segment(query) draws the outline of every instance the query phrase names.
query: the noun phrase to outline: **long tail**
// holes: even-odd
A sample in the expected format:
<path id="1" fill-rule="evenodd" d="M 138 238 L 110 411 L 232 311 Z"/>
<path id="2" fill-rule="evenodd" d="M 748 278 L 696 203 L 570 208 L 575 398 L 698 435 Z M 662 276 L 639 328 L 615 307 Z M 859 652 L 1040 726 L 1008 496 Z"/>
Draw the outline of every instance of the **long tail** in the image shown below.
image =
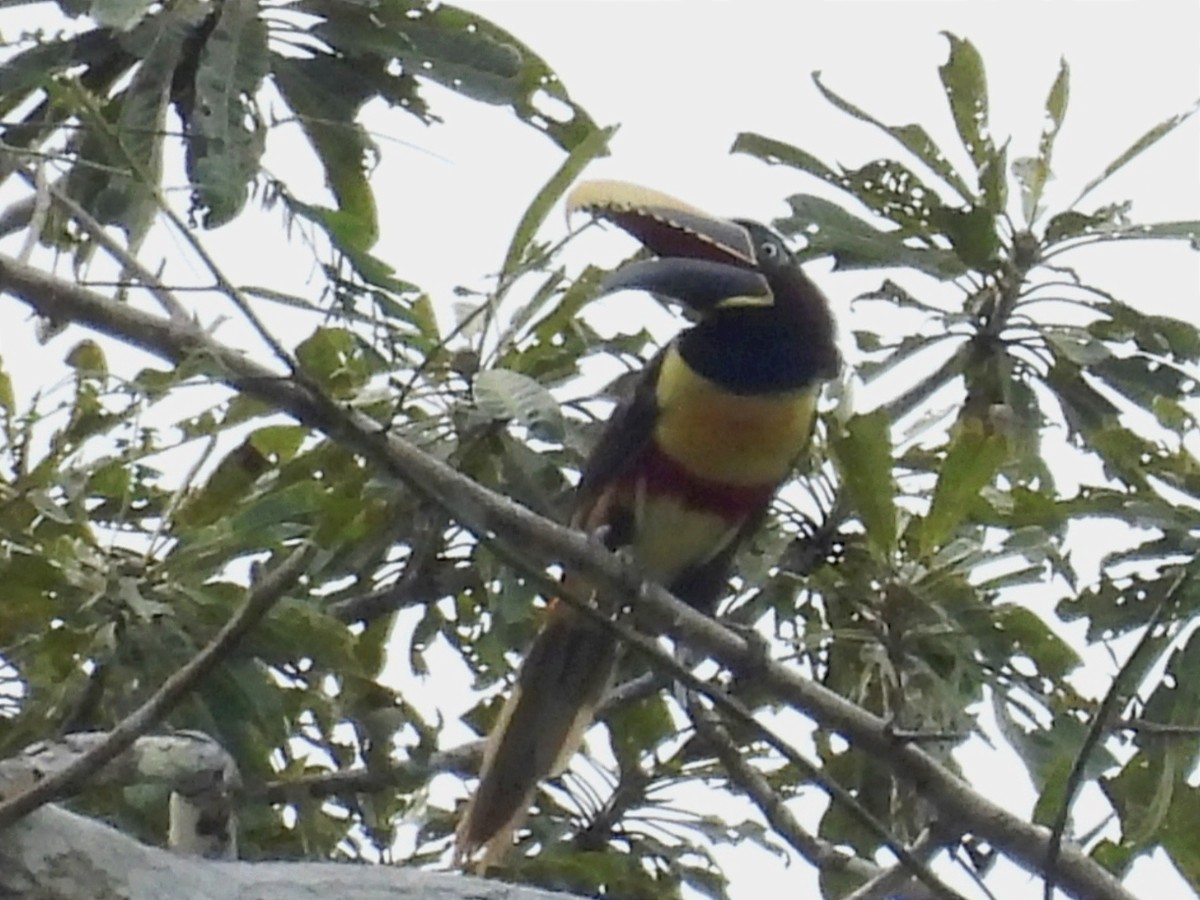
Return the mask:
<path id="1" fill-rule="evenodd" d="M 518 674 L 517 683 L 489 737 L 478 786 L 456 831 L 456 861 L 465 866 L 482 848 L 483 854 L 473 868 L 479 873 L 500 862 L 511 845 L 513 835 L 525 818 L 540 780 L 563 771 L 577 749 L 613 674 L 617 647 L 610 634 L 560 602 L 552 605 L 550 618 L 538 634 Z"/>

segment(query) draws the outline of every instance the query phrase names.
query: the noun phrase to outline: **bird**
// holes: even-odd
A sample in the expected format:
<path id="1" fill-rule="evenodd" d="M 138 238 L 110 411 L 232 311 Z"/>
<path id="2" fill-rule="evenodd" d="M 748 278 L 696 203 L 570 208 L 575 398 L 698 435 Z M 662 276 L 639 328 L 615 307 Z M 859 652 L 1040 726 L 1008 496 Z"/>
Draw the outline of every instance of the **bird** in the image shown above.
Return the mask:
<path id="1" fill-rule="evenodd" d="M 585 212 L 634 236 L 652 256 L 626 263 L 603 279 L 597 295 L 626 290 L 646 291 L 679 302 L 694 319 L 644 366 L 627 397 L 618 404 L 581 470 L 570 523 L 633 559 L 643 575 L 710 616 L 726 588 L 735 552 L 762 521 L 778 488 L 786 481 L 811 441 L 821 384 L 838 376 L 841 363 L 830 305 L 776 232 L 752 220 L 719 218 L 659 191 L 621 181 L 580 182 L 567 198 L 567 212 Z M 477 786 L 456 828 L 456 863 L 480 873 L 503 862 L 543 780 L 561 773 L 577 750 L 613 677 L 619 655 L 617 641 L 607 628 L 567 603 L 551 599 L 545 621 L 529 649 L 487 742 Z M 587 596 L 586 579 L 568 570 L 563 585 Z"/>

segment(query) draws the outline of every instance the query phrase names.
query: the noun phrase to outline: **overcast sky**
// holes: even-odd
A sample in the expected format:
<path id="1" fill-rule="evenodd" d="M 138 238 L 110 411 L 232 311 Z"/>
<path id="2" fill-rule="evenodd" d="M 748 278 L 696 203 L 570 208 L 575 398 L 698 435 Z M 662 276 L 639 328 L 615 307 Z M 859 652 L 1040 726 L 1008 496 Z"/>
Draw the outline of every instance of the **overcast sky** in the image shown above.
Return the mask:
<path id="1" fill-rule="evenodd" d="M 922 122 L 949 152 L 957 146 L 936 70 L 948 54 L 943 29 L 973 40 L 988 65 L 993 131 L 999 141 L 1014 136 L 1010 159 L 1032 152 L 1039 134 L 1043 101 L 1063 56 L 1073 68 L 1071 106 L 1054 158 L 1061 179 L 1047 193 L 1050 204 L 1072 197 L 1141 132 L 1200 98 L 1200 4 L 1193 2 L 720 2 L 493 2 L 466 3 L 527 42 L 554 67 L 573 94 L 601 124 L 621 124 L 609 158 L 596 162 L 588 174 L 647 182 L 712 210 L 768 220 L 784 213 L 783 196 L 814 185 L 794 172 L 727 153 L 738 131 L 755 130 L 795 143 L 829 160 L 854 163 L 898 150 L 870 128 L 832 109 L 815 90 L 809 75 L 820 69 L 828 86 L 890 123 Z M 526 130 L 497 127 L 480 143 L 474 114 L 429 131 L 404 126 L 405 137 L 431 154 L 391 151 L 388 166 L 404 167 L 385 235 L 388 255 L 400 265 L 436 269 L 423 284 L 445 276 L 444 254 L 404 251 L 450 234 L 464 254 L 479 254 L 484 268 L 497 265 L 518 213 L 558 160 L 554 147 Z M 1112 195 L 1139 197 L 1134 213 L 1152 219 L 1195 217 L 1200 209 L 1200 126 L 1194 121 L 1113 182 Z M 1183 272 L 1195 288 L 1196 260 L 1177 252 Z"/>
<path id="2" fill-rule="evenodd" d="M 943 29 L 974 41 L 988 65 L 993 134 L 999 143 L 1012 134 L 1010 159 L 1033 152 L 1041 126 L 1042 105 L 1063 56 L 1073 69 L 1070 108 L 1054 154 L 1059 181 L 1047 190 L 1050 207 L 1069 199 L 1140 134 L 1200 98 L 1200 3 L 1189 0 L 899 2 L 895 0 L 761 2 L 496 0 L 462 3 L 512 32 L 547 60 L 574 96 L 601 125 L 621 124 L 610 157 L 593 165 L 588 177 L 617 177 L 647 183 L 712 211 L 767 220 L 784 213 L 783 196 L 815 187 L 796 172 L 727 153 L 737 132 L 751 129 L 801 146 L 826 160 L 854 164 L 897 149 L 870 128 L 831 109 L 811 84 L 811 71 L 822 70 L 827 86 L 891 124 L 920 122 L 962 163 L 936 70 L 948 54 Z M 561 151 L 501 109 L 484 109 L 434 87 L 428 93 L 447 124 L 428 129 L 400 112 L 371 111 L 368 121 L 385 156 L 374 177 L 384 228 L 376 253 L 448 307 L 455 285 L 486 289 L 527 201 L 561 163 Z M 1086 206 L 1134 197 L 1133 217 L 1150 221 L 1200 217 L 1200 124 L 1195 119 L 1132 165 Z M 1200 263 L 1182 246 L 1123 245 L 1093 256 L 1094 278 L 1135 305 L 1193 320 L 1200 318 Z M 203 237 L 235 279 L 311 294 L 310 270 L 258 254 L 244 223 Z M 828 273 L 828 264 L 812 264 L 848 331 L 851 296 L 878 283 L 882 275 Z M 272 168 L 291 171 L 318 188 L 322 178 L 316 167 L 274 140 Z M 10 369 L 16 359 L 12 303 L 0 302 L 0 348 Z M 1026 783 L 1010 791 L 1013 808 L 1026 813 L 1034 796 Z M 0 12 L 0 27 L 7 36 L 22 24 L 25 11 Z M 1035 896 L 1034 884 L 1018 876 L 1008 897 Z M 738 896 L 755 889 L 751 872 L 740 869 Z M 1148 875 L 1139 894 L 1169 895 Z M 631 246 L 625 242 L 603 251 L 614 261 Z M 557 216 L 547 227 L 562 230 Z"/>
<path id="3" fill-rule="evenodd" d="M 1033 152 L 1040 133 L 1044 100 L 1064 56 L 1072 68 L 1071 103 L 1054 158 L 1059 181 L 1047 190 L 1048 205 L 1067 202 L 1137 137 L 1200 98 L 1200 3 L 1071 2 L 593 2 L 468 2 L 540 52 L 600 124 L 621 124 L 609 158 L 594 163 L 587 176 L 619 177 L 650 184 L 713 211 L 768 220 L 785 212 L 781 198 L 815 185 L 794 171 L 727 154 L 737 132 L 751 129 L 797 144 L 827 160 L 855 164 L 897 149 L 870 128 L 831 109 L 811 83 L 810 73 L 820 69 L 828 86 L 891 124 L 919 121 L 963 164 L 936 70 L 948 55 L 944 29 L 975 42 L 988 67 L 993 133 L 999 143 L 1012 134 L 1010 159 Z M 422 151 L 394 153 L 379 175 L 393 165 L 404 167 L 380 252 L 429 289 L 451 285 L 495 269 L 523 206 L 557 163 L 555 149 L 529 132 L 497 126 L 481 144 L 472 129 L 481 117 L 503 114 L 473 112 L 443 128 L 406 134 Z M 1200 129 L 1194 119 L 1090 198 L 1086 208 L 1134 196 L 1133 216 L 1150 221 L 1200 217 Z M 1200 263 L 1186 247 L 1125 246 L 1090 255 L 1089 275 L 1140 307 L 1193 319 L 1200 317 Z M 984 754 L 970 770 L 1002 784 L 1003 801 L 1027 815 L 1037 797 L 1023 774 L 1000 754 Z M 851 327 L 850 297 L 878 285 L 881 274 L 829 274 L 827 264 L 813 263 L 813 270 L 838 309 L 844 333 Z M 751 853 L 730 861 L 736 896 L 746 896 L 781 877 L 779 862 Z M 1186 896 L 1188 891 L 1159 868 L 1144 868 L 1134 888 L 1139 895 Z M 1040 887 L 1015 870 L 1002 883 L 1002 897 L 1040 896 Z M 588 237 L 614 261 L 631 247 L 627 240 L 611 249 Z M 808 876 L 788 870 L 799 892 Z"/>

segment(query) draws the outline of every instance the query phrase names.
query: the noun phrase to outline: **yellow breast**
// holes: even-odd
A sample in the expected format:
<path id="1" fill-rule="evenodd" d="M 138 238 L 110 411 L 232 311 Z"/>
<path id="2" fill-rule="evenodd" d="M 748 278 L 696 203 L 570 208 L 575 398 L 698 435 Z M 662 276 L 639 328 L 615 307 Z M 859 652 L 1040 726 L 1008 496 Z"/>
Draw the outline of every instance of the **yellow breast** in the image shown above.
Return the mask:
<path id="1" fill-rule="evenodd" d="M 786 477 L 811 434 L 817 391 L 813 386 L 764 395 L 734 394 L 690 369 L 673 346 L 664 358 L 657 386 L 659 416 L 655 430 L 656 443 L 666 454 L 697 476 L 737 486 L 779 483 Z"/>

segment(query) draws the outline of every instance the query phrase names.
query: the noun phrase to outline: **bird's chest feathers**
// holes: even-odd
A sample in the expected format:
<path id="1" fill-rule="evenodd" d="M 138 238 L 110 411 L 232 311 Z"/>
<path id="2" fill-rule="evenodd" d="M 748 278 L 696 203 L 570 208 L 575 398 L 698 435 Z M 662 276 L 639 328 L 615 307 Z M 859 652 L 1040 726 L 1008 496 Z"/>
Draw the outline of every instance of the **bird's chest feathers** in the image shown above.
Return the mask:
<path id="1" fill-rule="evenodd" d="M 812 386 L 761 394 L 737 394 L 692 371 L 674 347 L 665 355 L 657 387 L 658 417 L 653 438 L 660 451 L 695 476 L 733 486 L 776 485 L 786 477 L 810 436 L 817 392 Z"/>

